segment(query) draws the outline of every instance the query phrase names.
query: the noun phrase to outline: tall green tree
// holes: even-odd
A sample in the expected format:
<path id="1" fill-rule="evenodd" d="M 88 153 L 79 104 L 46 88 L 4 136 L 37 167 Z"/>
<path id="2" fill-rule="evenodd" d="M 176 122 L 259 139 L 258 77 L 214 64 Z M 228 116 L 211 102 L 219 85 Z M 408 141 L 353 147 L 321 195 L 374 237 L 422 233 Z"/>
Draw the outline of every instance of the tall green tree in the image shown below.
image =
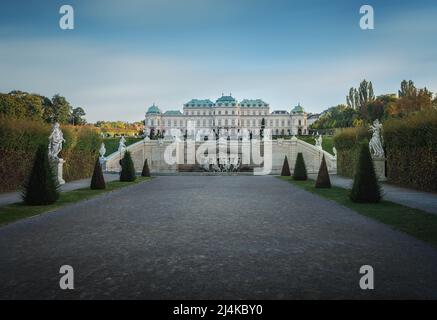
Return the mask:
<path id="1" fill-rule="evenodd" d="M 58 122 L 62 124 L 66 124 L 70 122 L 72 114 L 72 108 L 70 104 L 65 97 L 56 94 L 52 99 L 51 104 L 46 106 L 44 113 L 44 117 L 47 122 L 51 123 Z"/>
<path id="2" fill-rule="evenodd" d="M 76 125 L 82 125 L 86 124 L 84 117 L 86 114 L 83 108 L 79 107 L 72 109 L 72 111 L 71 124 Z"/>

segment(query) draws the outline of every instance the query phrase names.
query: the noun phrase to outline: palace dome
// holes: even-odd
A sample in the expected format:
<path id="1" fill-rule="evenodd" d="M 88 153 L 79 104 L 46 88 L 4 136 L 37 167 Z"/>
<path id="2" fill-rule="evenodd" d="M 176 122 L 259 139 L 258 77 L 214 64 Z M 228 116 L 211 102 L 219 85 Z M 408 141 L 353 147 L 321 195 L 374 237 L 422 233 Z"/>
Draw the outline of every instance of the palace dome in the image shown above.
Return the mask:
<path id="1" fill-rule="evenodd" d="M 291 111 L 293 113 L 302 113 L 304 112 L 304 108 L 298 104 L 298 105 L 294 107 Z"/>
<path id="2" fill-rule="evenodd" d="M 161 114 L 161 110 L 154 104 L 153 105 L 149 107 L 148 112 L 147 110 L 146 114 Z"/>
<path id="3" fill-rule="evenodd" d="M 236 99 L 230 95 L 228 96 L 223 95 L 215 101 L 217 102 L 215 103 L 235 103 L 236 101 Z"/>

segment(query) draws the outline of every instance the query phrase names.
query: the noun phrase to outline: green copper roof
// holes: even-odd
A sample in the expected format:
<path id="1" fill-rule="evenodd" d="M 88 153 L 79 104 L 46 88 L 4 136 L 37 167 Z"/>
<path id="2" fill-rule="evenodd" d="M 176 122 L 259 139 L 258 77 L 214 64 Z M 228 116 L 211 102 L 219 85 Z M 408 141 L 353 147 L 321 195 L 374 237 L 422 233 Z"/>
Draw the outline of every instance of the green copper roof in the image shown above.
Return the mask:
<path id="1" fill-rule="evenodd" d="M 298 104 L 298 106 L 296 106 L 290 111 L 293 113 L 303 113 L 304 111 L 303 107 Z"/>
<path id="2" fill-rule="evenodd" d="M 224 96 L 223 94 L 223 96 L 217 99 L 216 102 L 217 103 L 235 103 L 236 101 L 237 100 L 230 95 L 228 96 Z"/>
<path id="3" fill-rule="evenodd" d="M 146 114 L 160 114 L 161 112 L 161 111 L 154 103 L 153 105 L 149 107 L 148 112 L 147 110 Z"/>
<path id="4" fill-rule="evenodd" d="M 165 110 L 164 115 L 171 116 L 179 116 L 183 114 L 180 111 L 176 110 L 169 110 L 167 111 L 166 112 Z"/>
<path id="5" fill-rule="evenodd" d="M 210 100 L 208 99 L 192 99 L 183 106 L 188 107 L 204 107 L 208 108 L 213 107 L 214 103 Z"/>
<path id="6" fill-rule="evenodd" d="M 244 99 L 240 102 L 240 106 L 243 107 L 257 107 L 255 108 L 262 107 L 267 107 L 268 105 L 267 103 L 260 99 Z"/>

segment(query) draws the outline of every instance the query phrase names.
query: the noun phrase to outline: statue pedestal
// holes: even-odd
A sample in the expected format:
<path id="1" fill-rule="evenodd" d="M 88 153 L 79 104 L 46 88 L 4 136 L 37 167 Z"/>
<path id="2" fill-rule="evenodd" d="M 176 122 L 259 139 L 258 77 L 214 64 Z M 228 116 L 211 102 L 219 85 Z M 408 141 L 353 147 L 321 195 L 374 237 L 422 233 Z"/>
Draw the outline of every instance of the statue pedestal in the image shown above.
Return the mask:
<path id="1" fill-rule="evenodd" d="M 51 162 L 55 176 L 59 185 L 61 185 L 65 184 L 65 180 L 63 178 L 63 165 L 65 162 L 63 159 L 59 158 L 57 159 L 55 159 L 51 160 Z"/>
<path id="2" fill-rule="evenodd" d="M 100 156 L 99 158 L 99 162 L 103 173 L 106 169 L 106 158 L 104 156 Z"/>
<path id="3" fill-rule="evenodd" d="M 385 181 L 387 180 L 385 172 L 385 158 L 372 158 L 376 175 L 379 181 Z"/>

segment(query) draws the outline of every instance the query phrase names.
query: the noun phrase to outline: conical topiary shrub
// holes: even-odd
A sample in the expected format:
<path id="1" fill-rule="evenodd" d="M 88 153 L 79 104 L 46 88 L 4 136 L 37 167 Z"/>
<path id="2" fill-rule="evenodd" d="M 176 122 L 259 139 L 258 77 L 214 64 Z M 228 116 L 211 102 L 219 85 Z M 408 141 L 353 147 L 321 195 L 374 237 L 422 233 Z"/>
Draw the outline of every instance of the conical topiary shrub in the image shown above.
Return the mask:
<path id="1" fill-rule="evenodd" d="M 293 180 L 307 180 L 307 172 L 305 164 L 302 153 L 299 152 L 297 156 L 293 174 Z"/>
<path id="2" fill-rule="evenodd" d="M 325 159 L 325 156 L 323 155 L 322 161 L 320 166 L 316 182 L 315 187 L 318 188 L 331 188 L 330 178 L 329 175 Z"/>
<path id="3" fill-rule="evenodd" d="M 150 177 L 150 171 L 148 165 L 148 161 L 149 160 L 145 159 L 141 175 L 144 177 Z"/>
<path id="4" fill-rule="evenodd" d="M 134 165 L 129 151 L 126 151 L 122 160 L 121 161 L 121 166 L 120 181 L 131 182 L 131 181 L 135 181 L 136 178 Z"/>
<path id="5" fill-rule="evenodd" d="M 350 193 L 350 199 L 355 202 L 366 203 L 375 203 L 380 201 L 382 199 L 380 186 L 378 182 L 370 152 L 369 150 L 368 143 L 362 143 L 356 170 L 352 189 Z"/>
<path id="6" fill-rule="evenodd" d="M 288 162 L 287 156 L 285 156 L 282 169 L 281 174 L 281 176 L 291 176 L 291 175 Z"/>
<path id="7" fill-rule="evenodd" d="M 99 158 L 97 158 L 94 169 L 91 181 L 90 188 L 94 190 L 103 189 L 107 188 L 106 187 L 106 185 L 103 174 Z"/>
<path id="8" fill-rule="evenodd" d="M 37 150 L 31 171 L 24 185 L 22 196 L 24 203 L 30 205 L 48 205 L 54 203 L 59 197 L 59 190 L 58 192 L 59 185 L 49 162 L 47 145 L 40 145 Z"/>

